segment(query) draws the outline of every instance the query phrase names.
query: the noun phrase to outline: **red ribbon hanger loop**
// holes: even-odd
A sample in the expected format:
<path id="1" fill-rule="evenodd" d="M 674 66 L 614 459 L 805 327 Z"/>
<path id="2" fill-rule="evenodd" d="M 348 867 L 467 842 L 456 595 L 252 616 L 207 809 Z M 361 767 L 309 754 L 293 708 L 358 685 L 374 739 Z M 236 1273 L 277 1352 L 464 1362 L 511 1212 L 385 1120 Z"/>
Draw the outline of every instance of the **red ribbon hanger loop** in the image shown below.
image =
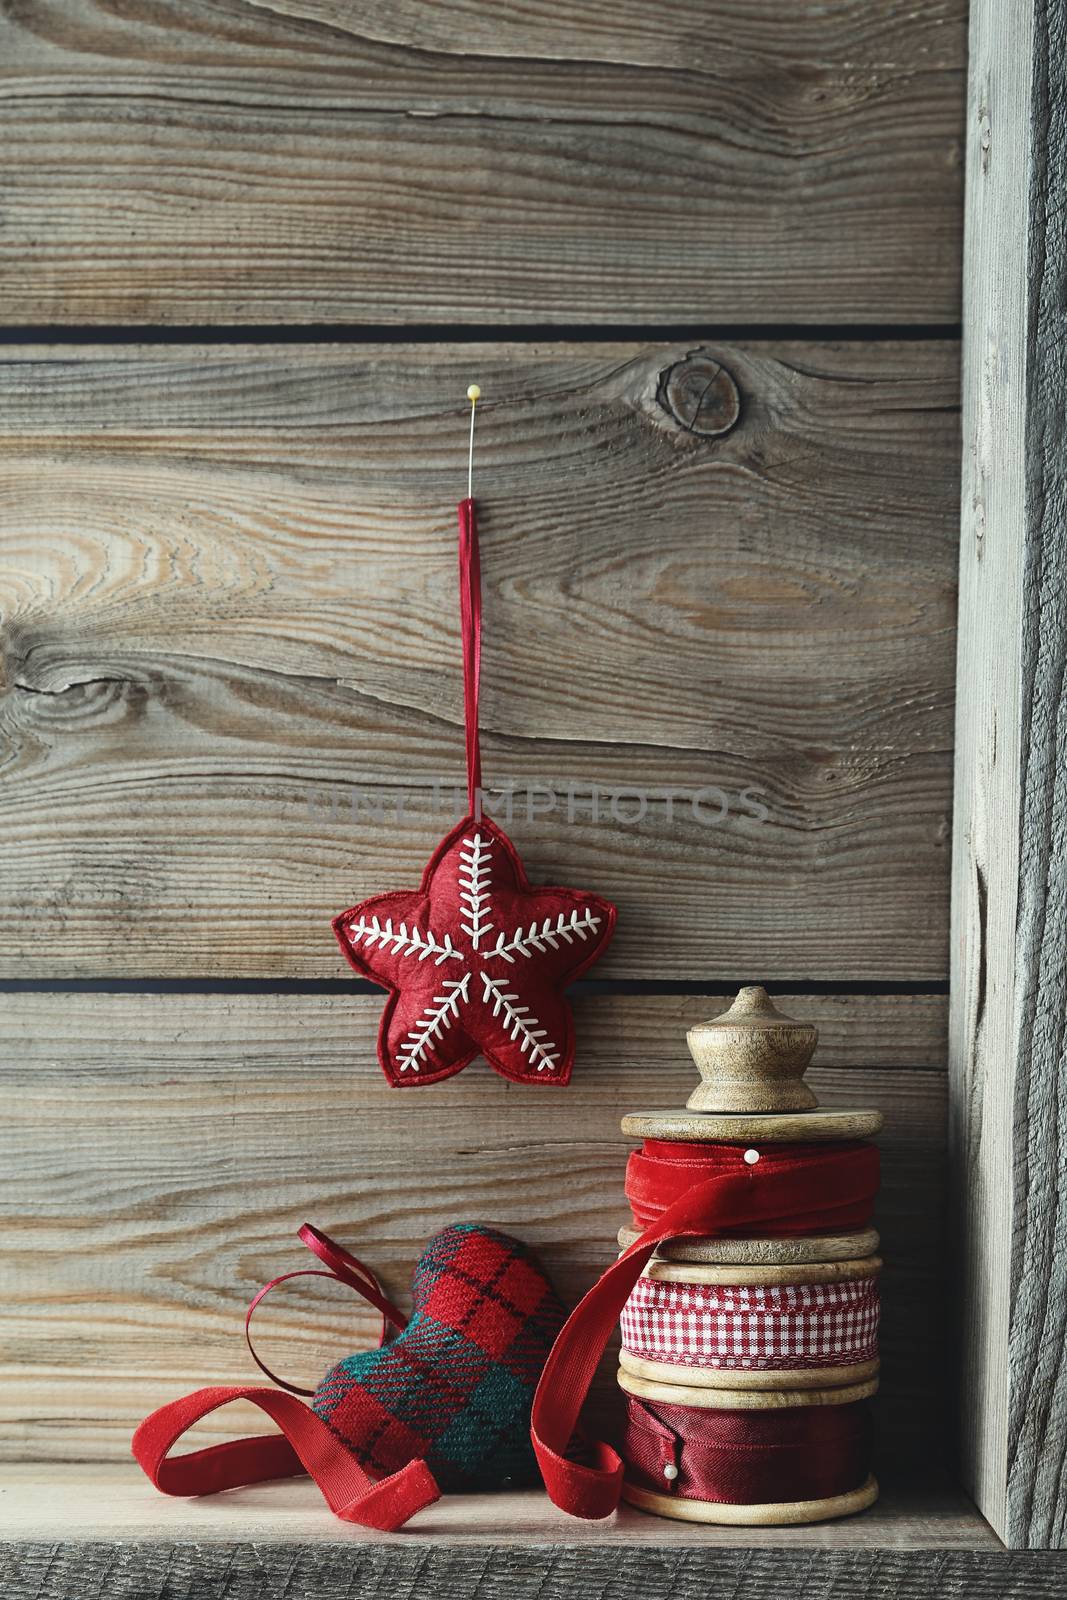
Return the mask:
<path id="1" fill-rule="evenodd" d="M 465 728 L 468 793 L 468 814 L 480 818 L 481 761 L 480 756 L 479 713 L 482 613 L 480 562 L 476 507 L 473 499 L 468 497 L 458 504 L 461 625 L 463 652 Z"/>
<path id="2" fill-rule="evenodd" d="M 382 1344 L 389 1326 L 399 1333 L 406 1328 L 409 1320 L 384 1294 L 374 1273 L 360 1261 L 311 1224 L 305 1222 L 298 1231 L 298 1237 L 323 1263 L 333 1276 L 353 1289 L 379 1311 L 383 1317 Z"/>

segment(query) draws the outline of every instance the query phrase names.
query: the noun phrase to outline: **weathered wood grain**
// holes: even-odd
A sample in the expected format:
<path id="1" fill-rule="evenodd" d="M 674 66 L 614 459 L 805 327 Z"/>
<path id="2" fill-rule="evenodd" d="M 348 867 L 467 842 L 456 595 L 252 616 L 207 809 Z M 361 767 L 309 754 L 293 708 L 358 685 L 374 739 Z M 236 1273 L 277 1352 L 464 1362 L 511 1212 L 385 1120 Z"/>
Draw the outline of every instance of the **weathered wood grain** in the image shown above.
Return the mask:
<path id="1" fill-rule="evenodd" d="M 476 487 L 484 497 L 484 759 L 489 788 L 514 785 L 513 828 L 533 878 L 595 887 L 620 902 L 620 926 L 600 975 L 938 980 L 945 972 L 958 455 L 954 345 L 749 345 L 694 354 L 695 371 L 727 369 L 741 390 L 741 420 L 724 438 L 693 435 L 660 402 L 662 380 L 688 348 L 620 346 L 223 350 L 9 351 L 0 366 L 0 636 L 7 694 L 0 701 L 0 847 L 4 854 L 0 960 L 8 975 L 341 975 L 328 917 L 364 893 L 415 882 L 463 775 L 453 504 L 463 489 L 463 391 L 475 371 L 482 382 Z"/>
<path id="2" fill-rule="evenodd" d="M 1067 1329 L 1067 1284 L 1063 1241 L 1067 1218 L 1062 1179 L 1067 1123 L 1062 1087 L 1067 1058 L 1067 906 L 1063 890 L 1067 848 L 1067 615 L 1063 606 L 1067 575 L 1067 359 L 1062 342 L 1067 263 L 1062 221 L 1067 168 L 1067 8 L 1058 0 L 1005 9 L 984 0 L 974 8 L 968 167 L 968 243 L 963 506 L 952 1006 L 953 1140 L 962 1267 L 964 1458 L 978 1503 L 1010 1546 L 1062 1546 L 1067 1539 L 1063 1477 L 1067 1455 L 1067 1382 L 1061 1361 Z"/>
<path id="3" fill-rule="evenodd" d="M 680 1103 L 697 1077 L 684 1049 L 684 1028 L 713 1008 L 705 998 L 589 997 L 578 1004 L 579 1059 L 566 1093 L 522 1096 L 480 1063 L 424 1096 L 390 1090 L 372 1057 L 380 1002 L 366 997 L 24 994 L 10 997 L 0 1026 L 0 1059 L 7 1116 L 0 1130 L 0 1211 L 10 1221 L 0 1261 L 5 1310 L 0 1372 L 3 1451 L 8 1458 L 124 1458 L 132 1426 L 155 1405 L 205 1381 L 248 1381 L 242 1310 L 260 1282 L 303 1264 L 296 1228 L 311 1219 L 367 1258 L 402 1302 L 424 1240 L 448 1220 L 484 1219 L 519 1234 L 542 1251 L 566 1299 L 576 1300 L 614 1253 L 616 1229 L 624 1218 L 622 1113 L 646 1103 Z M 928 1466 L 941 1420 L 944 1081 L 944 1001 L 785 996 L 790 1013 L 827 1023 L 811 1081 L 825 1104 L 879 1104 L 887 1113 L 878 1222 L 885 1256 L 883 1469 L 909 1478 Z M 371 1334 L 372 1321 L 347 1294 L 315 1282 L 292 1285 L 263 1308 L 261 1344 L 269 1363 L 302 1382 Z M 599 1404 L 615 1400 L 609 1360 Z M 225 1415 L 204 1425 L 221 1433 L 233 1425 Z"/>
<path id="4" fill-rule="evenodd" d="M 924 1600 L 933 1593 L 947 1600 L 1056 1600 L 1067 1593 L 1067 1573 L 1053 1555 L 1029 1552 L 851 1549 L 766 1549 L 707 1550 L 684 1547 L 650 1551 L 630 1534 L 624 1545 L 578 1547 L 559 1545 L 517 1551 L 508 1543 L 471 1550 L 458 1546 L 427 1547 L 411 1539 L 402 1546 L 374 1545 L 355 1555 L 347 1545 L 318 1547 L 238 1543 L 230 1546 L 112 1544 L 13 1546 L 2 1552 L 3 1570 L 37 1600 L 66 1600 L 75 1591 L 82 1600 L 133 1600 L 162 1592 L 179 1600 L 337 1600 L 412 1592 L 434 1600 L 566 1600 L 578 1593 L 627 1594 L 637 1591 L 653 1600 L 704 1600 L 710 1588 L 775 1600 L 784 1593 L 813 1600 L 830 1593 L 842 1600 Z"/>
<path id="5" fill-rule="evenodd" d="M 624 1546 L 570 1548 L 566 1545 L 515 1551 L 509 1542 L 474 1550 L 409 1542 L 402 1546 L 372 1546 L 354 1556 L 348 1546 L 229 1545 L 70 1545 L 14 1546 L 3 1552 L 3 1570 L 35 1600 L 66 1600 L 75 1591 L 82 1600 L 132 1600 L 160 1592 L 179 1600 L 335 1600 L 413 1592 L 432 1600 L 567 1600 L 577 1593 L 627 1594 L 638 1591 L 654 1600 L 704 1600 L 710 1587 L 775 1600 L 783 1594 L 817 1600 L 829 1592 L 843 1600 L 924 1600 L 933 1593 L 947 1600 L 1054 1600 L 1067 1593 L 1067 1574 L 1053 1555 L 984 1551 L 807 1550 L 749 1548 L 729 1551 L 682 1548 L 650 1551 L 631 1537 Z"/>
<path id="6" fill-rule="evenodd" d="M 0 22 L 0 136 L 5 152 L 5 225 L 0 236 L 0 323 L 354 322 L 578 323 L 939 321 L 958 317 L 965 14 L 963 0 L 851 0 L 830 10 L 812 0 L 782 8 L 766 0 L 577 6 L 408 3 L 384 8 L 367 0 L 251 5 L 235 0 L 144 0 L 118 8 L 91 0 L 5 7 Z"/>

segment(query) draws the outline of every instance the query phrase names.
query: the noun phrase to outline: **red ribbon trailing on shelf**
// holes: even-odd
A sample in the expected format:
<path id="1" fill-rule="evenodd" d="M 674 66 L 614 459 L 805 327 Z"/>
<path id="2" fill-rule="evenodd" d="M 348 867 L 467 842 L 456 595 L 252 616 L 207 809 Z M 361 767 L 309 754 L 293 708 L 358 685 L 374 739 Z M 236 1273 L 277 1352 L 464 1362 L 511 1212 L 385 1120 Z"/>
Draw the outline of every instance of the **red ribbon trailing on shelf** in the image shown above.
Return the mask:
<path id="1" fill-rule="evenodd" d="M 468 498 L 458 504 L 460 601 L 463 653 L 466 754 L 468 785 L 468 814 L 480 817 L 479 793 L 481 782 L 479 727 L 479 704 L 482 610 L 479 548 L 475 500 Z"/>
<path id="2" fill-rule="evenodd" d="M 810 1233 L 861 1225 L 869 1220 L 878 1183 L 878 1149 L 870 1143 L 763 1145 L 754 1164 L 745 1161 L 745 1145 L 690 1145 L 648 1140 L 641 1156 L 641 1216 L 652 1215 L 639 1238 L 612 1264 L 574 1310 L 558 1336 L 544 1368 L 532 1406 L 531 1437 L 549 1496 L 563 1510 L 585 1519 L 607 1517 L 619 1504 L 624 1464 L 618 1453 L 603 1440 L 591 1443 L 592 1461 L 567 1458 L 579 1416 L 601 1357 L 631 1291 L 658 1244 L 669 1238 Z M 628 1169 L 627 1194 L 633 1202 Z"/>
<path id="3" fill-rule="evenodd" d="M 264 1386 L 218 1386 L 201 1389 L 152 1413 L 137 1429 L 131 1442 L 134 1456 L 156 1488 L 169 1496 L 193 1496 L 306 1473 L 314 1479 L 330 1508 L 339 1518 L 382 1531 L 395 1531 L 417 1512 L 440 1498 L 440 1490 L 426 1462 L 416 1459 L 389 1477 L 373 1480 L 322 1419 L 295 1395 L 315 1393 L 274 1378 L 289 1394 Z M 263 1297 L 277 1284 L 302 1275 L 325 1276 L 346 1284 L 383 1314 L 382 1339 L 389 1325 L 402 1330 L 408 1320 L 387 1300 L 370 1270 L 313 1226 L 304 1223 L 298 1236 L 327 1267 L 285 1274 L 269 1282 L 253 1299 L 246 1317 L 246 1337 L 256 1363 L 273 1378 L 252 1347 L 249 1329 L 252 1315 Z M 236 1439 L 172 1459 L 169 1453 L 185 1432 L 214 1410 L 239 1399 L 251 1401 L 275 1421 L 282 1433 Z"/>
<path id="4" fill-rule="evenodd" d="M 655 1493 L 720 1504 L 753 1505 L 835 1497 L 860 1487 L 870 1474 L 873 1428 L 867 1402 L 761 1410 L 717 1410 L 639 1400 L 629 1395 L 622 1439 L 628 1482 Z"/>

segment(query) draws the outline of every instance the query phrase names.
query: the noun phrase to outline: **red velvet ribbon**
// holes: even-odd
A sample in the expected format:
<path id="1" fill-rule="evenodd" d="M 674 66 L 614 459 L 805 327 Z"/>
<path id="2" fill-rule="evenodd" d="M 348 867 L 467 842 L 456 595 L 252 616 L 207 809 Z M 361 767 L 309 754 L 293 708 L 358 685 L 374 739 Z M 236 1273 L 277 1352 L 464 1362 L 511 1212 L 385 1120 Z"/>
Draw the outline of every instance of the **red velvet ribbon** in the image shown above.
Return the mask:
<path id="1" fill-rule="evenodd" d="M 386 1479 L 372 1479 L 349 1450 L 313 1411 L 294 1396 L 314 1392 L 283 1383 L 290 1395 L 261 1385 L 205 1387 L 155 1411 L 139 1425 L 132 1439 L 132 1453 L 156 1488 L 171 1496 L 194 1496 L 305 1473 L 313 1477 L 332 1511 L 341 1519 L 382 1531 L 394 1531 L 441 1494 L 427 1463 L 416 1459 Z M 257 1365 L 270 1374 L 252 1348 L 248 1328 L 256 1306 L 274 1285 L 300 1275 L 326 1276 L 346 1284 L 383 1314 L 382 1340 L 389 1324 L 401 1330 L 407 1321 L 383 1294 L 369 1269 L 318 1230 L 305 1223 L 298 1235 L 328 1268 L 281 1275 L 256 1294 L 246 1317 L 246 1337 Z M 170 1451 L 189 1428 L 216 1409 L 235 1400 L 250 1400 L 274 1420 L 281 1434 L 235 1439 L 171 1459 Z"/>
<path id="2" fill-rule="evenodd" d="M 704 1502 L 751 1505 L 818 1499 L 844 1494 L 861 1486 L 870 1473 L 873 1431 L 869 1407 L 862 1401 L 842 1405 L 793 1407 L 782 1409 L 730 1411 L 643 1401 L 629 1395 L 621 1442 L 628 1482 L 646 1490 Z"/>
<path id="3" fill-rule="evenodd" d="M 626 1169 L 625 1190 L 637 1228 L 647 1228 L 698 1181 L 735 1170 L 741 1146 L 655 1140 L 645 1140 L 641 1150 L 630 1153 Z M 760 1237 L 796 1236 L 861 1228 L 869 1222 L 878 1185 L 877 1150 L 866 1142 L 852 1141 L 834 1144 L 834 1152 L 843 1159 L 835 1166 L 837 1188 L 832 1193 L 812 1191 L 813 1210 L 805 1214 L 795 1209 L 787 1214 L 762 1218 L 756 1231 Z M 798 1162 L 807 1167 L 828 1147 L 821 1144 L 762 1145 L 758 1152 L 760 1172 L 795 1170 Z M 726 1238 L 754 1231 L 745 1224 L 719 1226 L 718 1233 Z"/>
<path id="4" fill-rule="evenodd" d="M 762 1146 L 758 1163 L 745 1163 L 746 1145 L 696 1146 L 689 1160 L 693 1170 L 704 1172 L 672 1199 L 656 1189 L 648 1201 L 654 1208 L 659 1194 L 665 1203 L 635 1242 L 608 1268 L 567 1319 L 545 1364 L 532 1407 L 531 1437 L 549 1496 L 562 1510 L 587 1519 L 608 1516 L 619 1501 L 624 1464 L 616 1451 L 602 1440 L 591 1443 L 592 1461 L 568 1459 L 579 1416 L 595 1372 L 624 1305 L 658 1243 L 676 1237 L 715 1237 L 730 1233 L 791 1232 L 791 1218 L 805 1221 L 813 1231 L 841 1225 L 830 1220 L 842 1215 L 842 1197 L 848 1196 L 856 1214 L 868 1219 L 877 1187 L 878 1151 L 872 1144 L 853 1143 Z M 858 1201 L 866 1195 L 866 1209 Z"/>
<path id="5" fill-rule="evenodd" d="M 458 505 L 460 602 L 463 652 L 465 726 L 469 815 L 478 817 L 480 813 L 481 770 L 479 732 L 479 701 L 482 613 L 480 562 L 475 501 L 467 497 Z"/>

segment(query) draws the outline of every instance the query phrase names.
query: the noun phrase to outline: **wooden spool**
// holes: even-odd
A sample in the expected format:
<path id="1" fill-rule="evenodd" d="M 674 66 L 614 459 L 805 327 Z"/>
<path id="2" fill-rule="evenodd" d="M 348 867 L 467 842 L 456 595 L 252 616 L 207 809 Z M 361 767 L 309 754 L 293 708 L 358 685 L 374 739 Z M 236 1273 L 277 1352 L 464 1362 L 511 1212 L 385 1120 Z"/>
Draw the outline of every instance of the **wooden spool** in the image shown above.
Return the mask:
<path id="1" fill-rule="evenodd" d="M 863 1485 L 840 1495 L 815 1500 L 747 1505 L 707 1502 L 650 1491 L 624 1481 L 622 1488 L 622 1498 L 637 1509 L 677 1520 L 729 1526 L 785 1526 L 819 1522 L 853 1514 L 867 1508 L 878 1499 L 878 1482 L 870 1475 Z"/>
<path id="2" fill-rule="evenodd" d="M 633 1139 L 743 1145 L 747 1160 L 755 1164 L 760 1146 L 866 1140 L 881 1131 L 883 1115 L 871 1109 L 822 1110 L 802 1078 L 817 1043 L 816 1029 L 778 1013 L 763 988 L 744 988 L 726 1013 L 688 1031 L 688 1042 L 702 1079 L 684 1109 L 630 1113 L 622 1118 L 622 1132 Z M 850 1281 L 873 1278 L 881 1269 L 877 1231 L 868 1227 L 848 1233 L 772 1239 L 705 1238 L 661 1241 L 644 1275 L 661 1282 L 759 1286 Z M 621 1390 L 642 1400 L 709 1410 L 770 1411 L 803 1407 L 848 1405 L 868 1398 L 878 1391 L 878 1358 L 845 1366 L 776 1370 L 680 1366 L 622 1352 L 617 1378 Z M 852 1514 L 870 1506 L 879 1494 L 874 1477 L 854 1489 L 825 1499 L 753 1505 L 711 1503 L 654 1491 L 624 1480 L 622 1498 L 642 1510 L 683 1521 L 751 1527 L 812 1523 Z M 641 1237 L 637 1227 L 623 1226 L 617 1235 L 624 1250 Z"/>
<path id="3" fill-rule="evenodd" d="M 744 1286 L 851 1281 L 878 1276 L 883 1264 L 882 1259 L 875 1254 L 865 1258 L 797 1264 L 730 1264 L 690 1263 L 651 1260 L 645 1268 L 643 1276 L 662 1282 L 731 1285 Z"/>
<path id="4" fill-rule="evenodd" d="M 856 1382 L 818 1388 L 762 1389 L 734 1387 L 729 1388 L 670 1380 L 688 1370 L 664 1365 L 662 1369 L 665 1376 L 659 1379 L 644 1378 L 620 1366 L 616 1378 L 621 1389 L 641 1399 L 710 1410 L 766 1410 L 813 1406 L 844 1405 L 868 1398 L 877 1392 L 878 1380 L 876 1374 Z"/>
<path id="5" fill-rule="evenodd" d="M 777 1389 L 798 1390 L 809 1389 L 818 1390 L 861 1383 L 878 1376 L 880 1364 L 877 1358 L 843 1367 L 771 1370 L 751 1369 L 720 1369 L 674 1365 L 633 1355 L 623 1348 L 619 1353 L 620 1371 L 654 1383 L 665 1379 L 684 1386 L 723 1388 L 734 1390 L 769 1392 Z"/>
<path id="6" fill-rule="evenodd" d="M 740 1264 L 795 1264 L 860 1258 L 874 1254 L 879 1247 L 879 1234 L 874 1228 L 869 1228 L 855 1232 L 793 1238 L 712 1238 L 702 1239 L 683 1238 L 661 1242 L 657 1247 L 654 1259 L 682 1262 Z M 618 1231 L 618 1244 L 626 1250 L 641 1236 L 636 1227 L 623 1225 Z"/>
<path id="7" fill-rule="evenodd" d="M 882 1114 L 875 1110 L 817 1110 L 805 1113 L 755 1114 L 713 1114 L 684 1110 L 666 1110 L 627 1114 L 621 1119 L 622 1132 L 634 1138 L 689 1142 L 744 1143 L 757 1147 L 761 1143 L 801 1143 L 868 1139 L 879 1132 L 883 1123 Z"/>
<path id="8" fill-rule="evenodd" d="M 876 1111 L 856 1110 L 818 1111 L 815 1094 L 802 1080 L 817 1043 L 817 1030 L 778 1011 L 762 986 L 744 986 L 726 1012 L 688 1030 L 687 1042 L 702 1079 L 683 1110 L 630 1114 L 622 1119 L 625 1134 L 640 1138 L 704 1142 L 799 1142 L 869 1138 L 880 1130 L 883 1117 Z"/>

